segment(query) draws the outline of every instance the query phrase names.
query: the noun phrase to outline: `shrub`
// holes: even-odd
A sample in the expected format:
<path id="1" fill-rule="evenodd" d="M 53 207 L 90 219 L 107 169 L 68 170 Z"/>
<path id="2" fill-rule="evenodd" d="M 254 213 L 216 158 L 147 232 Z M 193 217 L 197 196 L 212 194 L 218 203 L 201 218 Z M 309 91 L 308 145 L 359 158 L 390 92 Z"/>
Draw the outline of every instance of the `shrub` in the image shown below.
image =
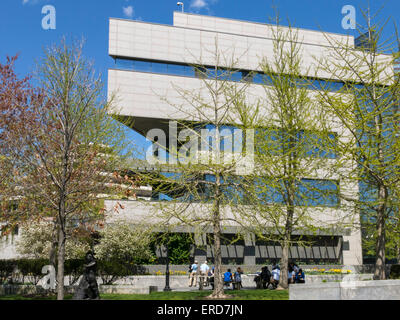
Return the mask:
<path id="1" fill-rule="evenodd" d="M 4 284 L 9 282 L 13 275 L 14 271 L 16 268 L 16 260 L 0 260 L 0 284 Z"/>
<path id="2" fill-rule="evenodd" d="M 24 284 L 25 277 L 28 276 L 32 281 L 35 286 L 43 276 L 42 271 L 43 266 L 50 264 L 48 259 L 20 259 L 16 261 L 16 263 L 17 267 L 22 276 L 22 281 Z"/>
<path id="3" fill-rule="evenodd" d="M 68 259 L 70 260 L 65 260 L 64 267 L 65 275 L 67 275 L 69 280 L 69 285 L 73 285 L 76 284 L 79 279 L 79 278 L 83 273 L 85 268 L 84 265 L 85 262 L 84 259 Z"/>
<path id="4" fill-rule="evenodd" d="M 119 261 L 132 263 L 133 265 L 142 264 L 152 258 L 152 254 L 149 245 L 150 244 L 152 235 L 150 231 L 146 230 L 144 226 L 132 225 L 125 224 L 121 222 L 107 225 L 99 232 L 100 238 L 99 242 L 95 248 L 96 256 L 99 260 L 108 261 Z"/>
<path id="5" fill-rule="evenodd" d="M 27 258 L 31 258 L 36 259 L 40 258 L 47 259 L 52 246 L 53 238 L 53 231 L 54 225 L 50 222 L 43 221 L 35 223 L 30 223 L 23 226 L 23 230 L 16 246 L 17 252 Z M 83 256 L 90 248 L 88 241 L 85 237 L 71 236 L 66 240 L 65 249 L 66 259 L 78 259 Z"/>
<path id="6" fill-rule="evenodd" d="M 389 278 L 392 279 L 400 279 L 400 265 L 392 265 L 390 269 L 390 274 Z"/>
<path id="7" fill-rule="evenodd" d="M 108 285 L 113 283 L 119 279 L 130 274 L 129 273 L 127 266 L 126 268 L 126 264 L 115 260 L 101 260 L 97 262 L 98 268 L 98 274 L 101 278 L 103 282 L 103 284 Z"/>

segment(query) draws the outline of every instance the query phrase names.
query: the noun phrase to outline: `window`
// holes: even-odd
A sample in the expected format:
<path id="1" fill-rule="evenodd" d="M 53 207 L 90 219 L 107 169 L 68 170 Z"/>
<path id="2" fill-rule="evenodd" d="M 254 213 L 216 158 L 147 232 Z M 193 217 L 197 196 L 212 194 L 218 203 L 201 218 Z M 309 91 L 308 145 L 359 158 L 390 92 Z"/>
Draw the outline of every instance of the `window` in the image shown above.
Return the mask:
<path id="1" fill-rule="evenodd" d="M 218 67 L 218 68 L 213 67 L 197 66 L 196 67 L 179 63 L 172 63 L 149 61 L 140 60 L 125 58 L 115 58 L 115 64 L 117 69 L 164 74 L 191 77 L 226 80 L 238 82 L 240 81 L 249 82 L 256 84 L 272 85 L 271 76 L 266 76 L 264 73 L 260 72 L 245 70 L 230 70 Z M 319 90 L 324 89 L 332 91 L 336 91 L 340 90 L 344 87 L 344 83 L 332 80 L 316 79 L 309 78 L 311 79 L 294 79 L 295 86 L 306 87 L 312 90 Z"/>
<path id="2" fill-rule="evenodd" d="M 313 132 L 304 130 L 300 130 L 290 135 L 280 128 L 269 128 L 267 129 L 259 128 L 255 130 L 256 151 L 261 155 L 268 153 L 271 156 L 276 156 L 289 153 L 289 152 L 293 151 L 297 152 L 299 157 L 312 157 L 334 159 L 336 158 L 336 149 L 337 137 L 336 133 Z"/>

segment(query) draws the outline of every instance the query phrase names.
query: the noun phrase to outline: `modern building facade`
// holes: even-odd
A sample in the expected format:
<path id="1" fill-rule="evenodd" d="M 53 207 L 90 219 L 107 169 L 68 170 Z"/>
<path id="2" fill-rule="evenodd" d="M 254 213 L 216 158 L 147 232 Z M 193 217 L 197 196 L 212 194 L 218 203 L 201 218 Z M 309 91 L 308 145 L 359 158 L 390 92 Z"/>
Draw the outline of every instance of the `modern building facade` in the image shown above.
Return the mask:
<path id="1" fill-rule="evenodd" d="M 195 68 L 211 69 L 215 67 L 215 58 L 216 46 L 227 56 L 239 56 L 231 80 L 239 83 L 243 81 L 251 82 L 246 92 L 247 98 L 263 96 L 261 60 L 272 58 L 273 43 L 270 25 L 178 12 L 174 12 L 173 26 L 119 19 L 110 19 L 109 54 L 115 61 L 115 67 L 108 71 L 108 94 L 118 93 L 118 112 L 123 116 L 133 120 L 132 128 L 145 136 L 150 129 L 158 128 L 168 132 L 168 120 L 187 120 L 187 114 L 196 113 L 188 105 L 184 112 L 171 108 L 171 101 L 175 104 L 185 105 L 184 99 L 176 92 L 176 87 L 194 91 L 202 88 L 202 81 Z M 362 264 L 361 234 L 357 227 L 336 230 L 329 234 L 322 233 L 312 236 L 314 243 L 312 247 L 293 246 L 290 253 L 291 258 L 302 261 L 323 262 L 334 262 L 349 265 Z M 315 58 L 327 56 L 332 49 L 324 33 L 311 30 L 296 29 L 301 40 L 302 70 L 313 75 L 314 79 L 320 83 L 330 82 L 333 92 L 342 85 L 324 71 L 314 69 Z M 222 245 L 223 263 L 233 262 L 245 264 L 263 263 L 267 259 L 271 260 L 280 258 L 280 246 L 273 242 L 265 243 L 259 242 L 250 235 L 239 243 Z M 335 219 L 341 219 L 348 215 L 352 204 L 339 202 L 334 205 L 322 203 L 313 209 L 321 228 L 335 224 Z M 151 204 L 144 202 L 125 202 L 123 211 L 114 219 L 123 219 L 132 223 L 148 220 Z M 196 239 L 194 256 L 198 258 L 212 258 L 211 246 L 207 244 L 205 235 Z M 356 197 L 358 190 L 357 181 L 339 181 L 340 191 Z M 328 35 L 337 42 L 354 44 L 354 37 L 336 34 Z M 303 177 L 307 179 L 316 179 L 329 184 L 323 167 L 312 177 Z M 230 225 L 224 228 L 228 238 L 239 231 L 238 226 Z M 332 121 L 332 133 L 339 132 L 342 137 L 344 128 L 336 127 Z M 218 68 L 229 68 L 228 62 L 219 61 Z M 327 155 L 326 164 L 336 159 Z M 202 122 L 201 118 L 193 116 L 191 120 Z M 183 226 L 178 232 L 191 232 Z M 193 210 L 201 212 L 201 204 Z M 108 207 L 112 208 L 115 203 L 111 200 Z M 252 73 L 251 80 L 246 76 Z"/>

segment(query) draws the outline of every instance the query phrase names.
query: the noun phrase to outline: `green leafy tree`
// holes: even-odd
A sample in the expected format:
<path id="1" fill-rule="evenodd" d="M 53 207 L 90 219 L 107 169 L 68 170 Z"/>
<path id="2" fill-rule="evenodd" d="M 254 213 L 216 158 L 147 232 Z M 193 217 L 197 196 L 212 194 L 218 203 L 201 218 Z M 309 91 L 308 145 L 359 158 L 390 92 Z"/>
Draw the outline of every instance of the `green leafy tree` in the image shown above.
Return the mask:
<path id="1" fill-rule="evenodd" d="M 250 85 L 246 82 L 236 83 L 231 81 L 236 71 L 237 58 L 227 54 L 218 47 L 218 39 L 216 39 L 214 48 L 205 51 L 213 58 L 213 68 L 205 68 L 202 61 L 198 61 L 193 67 L 199 81 L 199 90 L 189 90 L 173 84 L 173 88 L 179 97 L 179 102 L 170 100 L 165 96 L 159 96 L 162 100 L 168 103 L 179 116 L 175 123 L 179 134 L 177 138 L 177 144 L 168 146 L 162 140 L 163 132 L 159 133 L 158 140 L 153 136 L 154 147 L 147 158 L 155 170 L 151 173 L 141 174 L 142 182 L 153 186 L 154 194 L 169 201 L 152 202 L 154 216 L 161 229 L 170 230 L 177 226 L 183 226 L 198 235 L 212 232 L 211 243 L 215 266 L 215 284 L 213 292 L 210 297 L 218 299 L 226 297 L 223 287 L 221 241 L 224 225 L 231 225 L 235 223 L 235 218 L 232 213 L 238 204 L 236 194 L 240 193 L 243 186 L 238 184 L 235 175 L 240 171 L 246 171 L 246 165 L 251 166 L 251 159 L 246 162 L 247 153 L 236 152 L 231 148 L 222 149 L 223 141 L 228 144 L 226 138 L 228 126 L 233 124 L 229 111 L 234 104 L 243 103 L 246 90 Z M 163 159 L 163 153 L 166 148 L 169 159 L 176 159 L 175 163 L 167 165 Z"/>
<path id="2" fill-rule="evenodd" d="M 279 287 L 288 288 L 288 274 L 289 250 L 293 244 L 309 246 L 313 243 L 292 235 L 296 232 L 302 234 L 313 234 L 318 230 L 328 233 L 352 223 L 349 218 L 346 223 L 344 217 L 333 217 L 329 207 L 339 208 L 339 181 L 334 180 L 329 159 L 335 156 L 335 145 L 338 138 L 333 126 L 329 126 L 327 114 L 323 113 L 310 88 L 310 78 L 311 68 L 305 69 L 302 57 L 302 43 L 297 30 L 292 27 L 281 27 L 277 18 L 275 26 L 270 26 L 273 48 L 272 57 L 264 58 L 260 65 L 263 72 L 263 83 L 264 95 L 260 95 L 257 106 L 238 105 L 235 111 L 244 128 L 255 128 L 255 170 L 244 178 L 247 186 L 243 197 L 249 205 L 238 211 L 244 225 L 260 239 L 268 241 L 277 241 L 283 250 L 280 261 L 281 273 Z M 323 221 L 322 216 L 328 217 L 332 222 Z M 352 208 L 348 207 L 350 213 Z"/>
<path id="3" fill-rule="evenodd" d="M 373 24 L 377 16 L 371 16 L 369 9 L 362 11 L 367 24 L 365 28 L 359 27 L 359 44 L 356 48 L 352 42 L 346 44 L 338 43 L 326 35 L 333 49 L 319 64 L 320 68 L 345 84 L 337 94 L 332 94 L 326 91 L 320 91 L 321 102 L 328 113 L 334 113 L 341 123 L 350 132 L 349 139 L 338 144 L 338 148 L 343 155 L 337 165 L 341 166 L 345 161 L 354 161 L 357 165 L 345 175 L 359 181 L 360 196 L 347 199 L 357 204 L 362 214 L 362 220 L 370 240 L 374 239 L 374 247 L 375 264 L 374 279 L 386 279 L 385 264 L 388 239 L 397 236 L 391 231 L 398 231 L 390 226 L 394 220 L 398 219 L 398 189 L 400 176 L 399 167 L 399 152 L 400 142 L 399 138 L 398 114 L 400 86 L 399 77 L 394 74 L 394 66 L 399 56 L 395 42 L 383 38 L 383 31 L 388 21 L 381 23 Z M 373 232 L 369 226 L 374 226 Z"/>

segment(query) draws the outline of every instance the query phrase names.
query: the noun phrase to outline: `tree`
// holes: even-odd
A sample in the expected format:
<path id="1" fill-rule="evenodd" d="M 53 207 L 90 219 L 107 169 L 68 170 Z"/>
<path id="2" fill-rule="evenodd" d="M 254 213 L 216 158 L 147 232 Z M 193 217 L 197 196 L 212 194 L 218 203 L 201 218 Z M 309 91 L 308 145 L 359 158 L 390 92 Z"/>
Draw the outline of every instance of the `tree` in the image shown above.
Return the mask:
<path id="1" fill-rule="evenodd" d="M 257 107 L 240 105 L 235 111 L 244 128 L 255 128 L 255 170 L 245 177 L 247 187 L 244 196 L 249 206 L 243 206 L 238 212 L 238 217 L 259 239 L 278 242 L 282 249 L 280 264 L 281 272 L 279 288 L 288 288 L 289 248 L 294 244 L 308 246 L 313 243 L 292 235 L 296 232 L 304 235 L 315 234 L 318 229 L 329 234 L 332 230 L 352 224 L 351 218 L 345 221 L 344 217 L 336 217 L 323 207 L 337 207 L 339 198 L 339 181 L 335 180 L 329 162 L 329 158 L 335 158 L 335 145 L 338 138 L 327 114 L 323 113 L 310 88 L 310 67 L 304 68 L 302 57 L 302 40 L 294 28 L 280 26 L 278 17 L 275 25 L 270 27 L 273 46 L 272 57 L 264 58 L 260 64 L 262 70 L 264 94 L 259 97 Z M 318 218 L 323 215 L 329 217 L 330 222 Z"/>
<path id="2" fill-rule="evenodd" d="M 20 254 L 29 258 L 40 259 L 48 259 L 50 250 L 53 243 L 53 223 L 48 221 L 32 221 L 24 225 L 20 237 L 17 242 L 17 252 Z M 65 259 L 81 259 L 91 247 L 87 237 L 78 237 L 69 235 L 69 241 L 66 242 L 65 251 Z"/>
<path id="3" fill-rule="evenodd" d="M 14 70 L 15 63 L 18 57 L 8 57 L 5 64 L 0 64 L 0 208 L 3 215 L 6 215 L 12 205 L 9 200 L 13 197 L 16 186 L 18 168 L 19 164 L 12 157 L 12 152 L 17 152 L 21 153 L 24 151 L 21 145 L 15 144 L 15 146 L 10 146 L 8 137 L 10 130 L 17 125 L 27 125 L 37 121 L 30 107 L 30 102 L 34 102 L 39 99 L 38 92 L 30 84 L 30 77 L 18 78 Z M 13 228 L 11 223 L 2 226 L 2 233 L 8 232 Z M 17 146 L 17 150 L 13 149 Z M 12 216 L 7 217 L 12 219 Z"/>
<path id="4" fill-rule="evenodd" d="M 244 103 L 246 90 L 250 84 L 246 82 L 231 82 L 235 78 L 237 58 L 226 54 L 218 48 L 218 40 L 216 39 L 214 48 L 206 53 L 213 57 L 214 67 L 206 68 L 200 60 L 193 68 L 199 80 L 199 90 L 188 90 L 172 84 L 174 90 L 180 98 L 179 102 L 170 100 L 162 95 L 161 100 L 168 102 L 179 116 L 177 122 L 170 122 L 170 126 L 180 130 L 176 142 L 167 146 L 164 132 L 155 129 L 147 134 L 148 138 L 156 142 L 148 152 L 147 159 L 155 168 L 153 172 L 141 174 L 142 181 L 153 186 L 153 192 L 164 200 L 154 204 L 154 210 L 162 230 L 172 230 L 175 225 L 193 228 L 197 234 L 212 233 L 211 239 L 215 268 L 215 285 L 211 298 L 224 298 L 222 273 L 221 238 L 224 225 L 234 224 L 233 208 L 238 205 L 237 196 L 242 188 L 235 177 L 239 171 L 247 171 L 246 166 L 251 167 L 251 152 L 242 153 L 242 142 L 238 145 L 234 143 L 236 138 L 242 139 L 241 133 L 235 134 L 229 109 L 235 104 Z M 246 143 L 248 150 L 251 150 L 250 143 Z M 166 164 L 166 152 L 170 165 Z M 251 141 L 252 136 L 249 132 L 248 140 Z"/>
<path id="5" fill-rule="evenodd" d="M 9 225 L 23 221 L 28 221 L 38 216 L 52 218 L 54 236 L 53 249 L 57 248 L 57 299 L 64 299 L 64 263 L 67 237 L 74 228 L 84 225 L 88 229 L 93 229 L 95 224 L 104 218 L 101 197 L 112 194 L 119 185 L 115 183 L 119 174 L 114 174 L 120 167 L 125 146 L 123 133 L 120 126 L 108 115 L 113 100 L 107 101 L 102 95 L 102 84 L 93 67 L 82 55 L 83 42 L 68 43 L 64 38 L 59 45 L 46 49 L 44 57 L 38 66 L 37 74 L 38 92 L 32 99 L 25 99 L 26 109 L 35 121 L 26 122 L 24 117 L 10 124 L 4 133 L 7 147 L 7 155 L 18 167 L 14 173 L 17 180 L 11 196 L 18 202 L 15 212 L 4 212 L 3 218 Z M 12 100 L 5 100 L 6 108 L 12 110 L 15 104 Z"/>
<path id="6" fill-rule="evenodd" d="M 154 258 L 150 248 L 150 244 L 152 240 L 152 234 L 144 225 L 128 225 L 122 222 L 118 222 L 106 225 L 99 233 L 100 238 L 99 242 L 95 247 L 97 257 L 102 260 L 109 261 L 122 261 L 126 263 L 140 264 L 144 261 L 150 260 Z"/>
<path id="7" fill-rule="evenodd" d="M 398 214 L 398 188 L 400 176 L 399 168 L 399 138 L 398 113 L 400 85 L 399 79 L 394 72 L 394 66 L 398 57 L 397 49 L 391 41 L 383 39 L 383 31 L 387 21 L 381 24 L 375 24 L 371 23 L 377 16 L 370 17 L 369 9 L 361 11 L 367 22 L 366 27 L 359 29 L 358 46 L 354 47 L 353 43 L 338 43 L 330 37 L 326 36 L 333 49 L 326 59 L 318 61 L 321 69 L 329 73 L 344 84 L 338 93 L 333 95 L 324 90 L 320 92 L 320 99 L 326 110 L 335 114 L 341 123 L 350 133 L 349 140 L 338 143 L 338 148 L 343 155 L 338 165 L 346 161 L 354 161 L 358 164 L 354 169 L 347 173 L 350 177 L 359 181 L 360 197 L 347 199 L 357 204 L 361 211 L 364 224 L 373 224 L 375 229 L 371 235 L 375 241 L 375 264 L 374 279 L 386 279 L 385 270 L 386 251 L 388 232 L 388 224 L 392 218 Z"/>

